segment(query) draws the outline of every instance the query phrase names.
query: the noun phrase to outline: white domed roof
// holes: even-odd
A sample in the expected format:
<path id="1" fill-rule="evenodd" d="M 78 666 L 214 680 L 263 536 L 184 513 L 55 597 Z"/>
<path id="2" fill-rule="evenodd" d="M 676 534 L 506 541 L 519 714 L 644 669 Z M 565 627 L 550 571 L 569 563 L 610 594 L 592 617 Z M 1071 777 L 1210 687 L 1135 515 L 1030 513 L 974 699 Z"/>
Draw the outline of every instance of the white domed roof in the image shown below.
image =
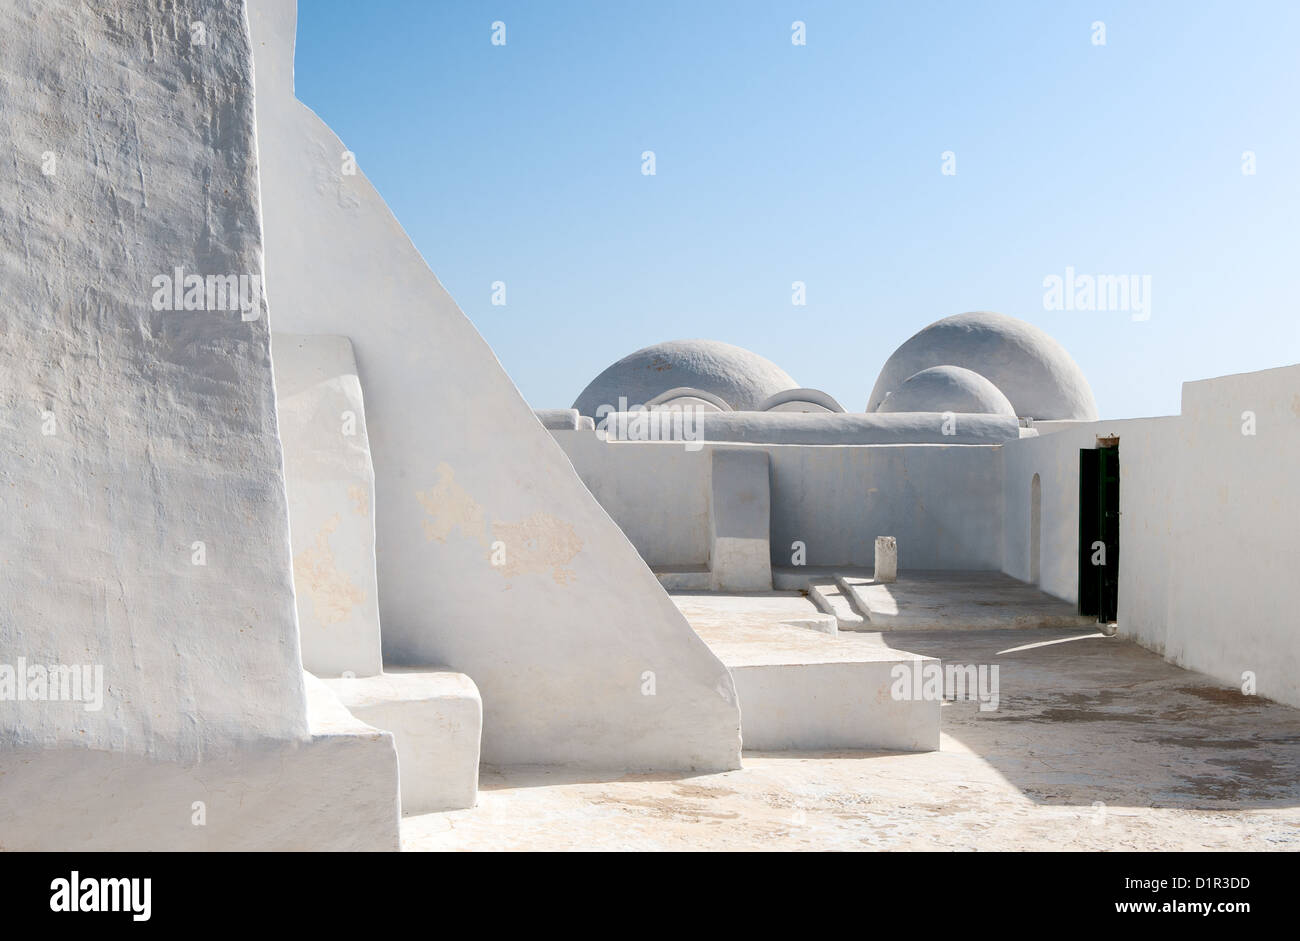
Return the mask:
<path id="1" fill-rule="evenodd" d="M 602 405 L 618 409 L 621 396 L 629 407 L 643 404 L 667 391 L 680 387 L 689 387 L 716 395 L 736 410 L 755 410 L 772 394 L 798 385 L 790 376 L 772 362 L 750 351 L 718 341 L 704 340 L 680 340 L 653 345 L 630 354 L 604 370 L 578 397 L 573 406 L 583 415 L 594 417 Z"/>
<path id="2" fill-rule="evenodd" d="M 882 413 L 919 412 L 942 412 L 1014 415 L 1014 409 L 1005 395 L 984 376 L 965 368 L 948 365 L 926 368 L 911 376 L 885 398 L 875 410 Z"/>
<path id="3" fill-rule="evenodd" d="M 884 366 L 872 392 L 867 410 L 873 411 L 908 378 L 929 367 L 944 365 L 961 366 L 989 379 L 1009 400 L 1018 416 L 1049 420 L 1068 419 L 1097 420 L 1096 402 L 1085 376 L 1066 350 L 1042 329 L 1017 319 L 993 312 L 973 312 L 948 317 L 929 325 L 901 345 Z"/>

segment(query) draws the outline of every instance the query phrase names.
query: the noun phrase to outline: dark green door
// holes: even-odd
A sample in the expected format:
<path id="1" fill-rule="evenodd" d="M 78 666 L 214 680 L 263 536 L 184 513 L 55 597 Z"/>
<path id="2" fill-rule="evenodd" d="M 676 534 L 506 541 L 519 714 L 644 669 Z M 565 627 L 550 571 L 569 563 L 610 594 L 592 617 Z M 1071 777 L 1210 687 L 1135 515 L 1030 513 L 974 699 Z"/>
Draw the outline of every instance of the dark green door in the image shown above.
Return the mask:
<path id="1" fill-rule="evenodd" d="M 1086 449 L 1080 450 L 1079 583 L 1079 610 L 1081 614 L 1096 617 L 1101 622 L 1117 621 L 1118 604 L 1119 544 L 1119 450 L 1117 446 Z"/>
<path id="2" fill-rule="evenodd" d="M 1097 448 L 1099 459 L 1099 473 L 1098 490 L 1099 494 L 1100 538 L 1105 548 L 1105 564 L 1100 566 L 1100 608 L 1097 619 L 1102 622 L 1117 622 L 1118 611 L 1119 539 L 1119 494 L 1120 478 L 1119 447 Z"/>

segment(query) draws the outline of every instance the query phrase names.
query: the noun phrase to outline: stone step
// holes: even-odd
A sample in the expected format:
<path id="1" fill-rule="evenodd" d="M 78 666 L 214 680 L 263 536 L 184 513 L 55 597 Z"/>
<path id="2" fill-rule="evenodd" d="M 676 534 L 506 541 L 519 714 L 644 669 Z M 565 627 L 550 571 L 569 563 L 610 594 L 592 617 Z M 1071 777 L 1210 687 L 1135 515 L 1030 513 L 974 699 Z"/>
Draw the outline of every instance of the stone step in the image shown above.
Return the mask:
<path id="1" fill-rule="evenodd" d="M 685 591 L 706 591 L 712 588 L 712 574 L 708 566 L 657 566 L 654 570 L 655 575 L 665 590 L 672 591 L 678 590 Z"/>
<path id="2" fill-rule="evenodd" d="M 862 616 L 869 623 L 874 623 L 872 617 L 872 609 L 868 603 L 869 595 L 864 589 L 875 582 L 870 576 L 837 574 L 835 577 L 836 583 L 842 593 L 852 605 L 854 610 Z M 878 625 L 872 629 L 880 630 Z"/>
<path id="3" fill-rule="evenodd" d="M 839 631 L 867 631 L 872 629 L 869 620 L 862 615 L 854 605 L 851 594 L 846 592 L 835 577 L 815 577 L 808 580 L 807 587 L 809 599 L 822 611 L 836 616 Z"/>
<path id="4" fill-rule="evenodd" d="M 920 692 L 915 674 L 940 661 L 881 644 L 870 634 L 841 632 L 826 634 L 806 629 L 806 622 L 815 615 L 810 600 L 792 592 L 722 596 L 716 593 L 678 593 L 671 596 L 698 634 L 731 672 L 742 708 L 741 731 L 745 750 L 882 750 L 927 751 L 939 748 L 941 699 L 901 693 L 896 680 L 903 673 Z M 824 612 L 819 616 L 832 625 L 837 618 Z"/>
<path id="5" fill-rule="evenodd" d="M 897 582 L 879 583 L 868 577 L 851 576 L 838 579 L 837 583 L 852 599 L 858 611 L 865 612 L 875 630 L 956 630 L 1064 628 L 1096 628 L 1095 620 L 1079 616 L 1073 605 L 999 572 L 958 572 L 924 571 L 903 573 Z"/>

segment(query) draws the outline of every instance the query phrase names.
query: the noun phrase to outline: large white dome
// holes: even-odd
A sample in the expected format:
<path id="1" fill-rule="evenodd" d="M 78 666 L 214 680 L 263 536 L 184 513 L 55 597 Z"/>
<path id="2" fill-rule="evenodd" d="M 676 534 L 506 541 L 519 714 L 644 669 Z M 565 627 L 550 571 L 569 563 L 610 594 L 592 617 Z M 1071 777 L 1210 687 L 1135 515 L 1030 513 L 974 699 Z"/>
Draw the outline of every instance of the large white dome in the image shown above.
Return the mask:
<path id="1" fill-rule="evenodd" d="M 947 317 L 922 329 L 898 348 L 884 366 L 872 392 L 867 411 L 878 411 L 882 402 L 908 378 L 930 367 L 948 365 L 966 368 L 988 379 L 1008 398 L 1018 416 L 1047 420 L 1069 419 L 1097 420 L 1095 400 L 1085 376 L 1066 350 L 1042 329 L 1017 319 L 993 312 L 974 312 Z"/>
<path id="2" fill-rule="evenodd" d="M 610 366 L 592 381 L 572 405 L 581 415 L 594 417 L 601 406 L 620 407 L 620 398 L 625 398 L 628 406 L 640 405 L 669 390 L 682 387 L 702 390 L 717 396 L 737 411 L 755 410 L 774 393 L 797 387 L 798 383 L 774 363 L 748 350 L 718 341 L 706 340 L 679 340 L 653 345 L 634 352 Z"/>

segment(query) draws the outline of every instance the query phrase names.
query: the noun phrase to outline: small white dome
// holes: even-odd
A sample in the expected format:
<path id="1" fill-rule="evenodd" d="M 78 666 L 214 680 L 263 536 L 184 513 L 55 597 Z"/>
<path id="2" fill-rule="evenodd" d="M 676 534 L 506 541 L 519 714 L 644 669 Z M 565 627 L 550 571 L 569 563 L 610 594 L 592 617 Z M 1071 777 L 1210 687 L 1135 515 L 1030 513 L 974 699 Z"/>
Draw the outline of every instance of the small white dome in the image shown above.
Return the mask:
<path id="1" fill-rule="evenodd" d="M 948 365 L 942 365 L 923 370 L 908 378 L 877 407 L 876 411 L 884 413 L 919 412 L 943 412 L 1015 415 L 1014 409 L 1005 395 L 985 377 L 969 369 Z"/>

